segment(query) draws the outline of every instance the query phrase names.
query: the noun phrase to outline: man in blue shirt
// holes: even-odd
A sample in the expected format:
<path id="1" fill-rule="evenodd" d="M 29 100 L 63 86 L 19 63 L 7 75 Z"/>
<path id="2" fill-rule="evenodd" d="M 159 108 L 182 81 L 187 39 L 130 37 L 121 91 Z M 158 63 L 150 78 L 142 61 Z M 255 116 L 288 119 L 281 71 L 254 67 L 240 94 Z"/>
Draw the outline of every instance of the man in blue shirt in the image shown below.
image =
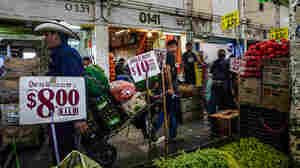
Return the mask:
<path id="1" fill-rule="evenodd" d="M 39 25 L 35 30 L 38 31 L 43 32 L 45 39 L 47 43 L 47 47 L 52 51 L 50 56 L 52 61 L 49 66 L 48 76 L 66 76 L 71 77 L 82 76 L 84 71 L 82 60 L 78 52 L 67 44 L 69 37 L 73 37 L 79 39 L 76 34 L 70 29 L 66 26 L 56 22 L 50 22 Z M 88 127 L 86 121 L 77 121 L 71 122 L 59 123 L 55 124 L 57 143 L 60 161 L 62 161 L 72 150 L 76 149 L 75 140 L 75 131 L 74 126 L 82 132 L 86 131 Z M 51 139 L 50 142 L 52 147 L 54 152 L 54 148 L 52 134 L 50 130 L 50 135 Z M 53 157 L 55 155 L 53 151 Z"/>

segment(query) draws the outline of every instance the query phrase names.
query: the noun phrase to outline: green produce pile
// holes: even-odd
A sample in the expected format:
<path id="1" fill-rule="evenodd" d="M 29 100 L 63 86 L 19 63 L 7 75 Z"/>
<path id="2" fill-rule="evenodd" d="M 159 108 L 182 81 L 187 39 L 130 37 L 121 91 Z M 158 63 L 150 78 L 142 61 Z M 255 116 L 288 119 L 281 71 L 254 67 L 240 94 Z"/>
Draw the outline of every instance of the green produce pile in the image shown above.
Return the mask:
<path id="1" fill-rule="evenodd" d="M 226 156 L 221 154 L 221 151 L 219 151 L 215 149 L 209 149 L 205 150 L 197 150 L 196 152 L 192 153 L 183 153 L 175 158 L 173 159 L 165 159 L 163 158 L 160 160 L 155 161 L 154 165 L 157 167 L 162 168 L 213 168 L 230 168 L 228 161 L 224 158 L 226 158 Z M 239 168 L 237 167 L 232 167 L 235 168 Z"/>
<path id="2" fill-rule="evenodd" d="M 288 167 L 288 159 L 286 156 L 269 145 L 265 144 L 262 143 L 258 140 L 254 138 L 250 138 L 246 139 L 242 139 L 238 142 L 233 143 L 220 148 L 220 150 L 225 151 L 229 153 L 238 161 L 240 165 L 243 165 L 240 167 L 251 168 L 284 168 Z"/>
<path id="3" fill-rule="evenodd" d="M 154 166 L 161 168 L 288 168 L 288 159 L 285 155 L 268 145 L 260 143 L 257 139 L 253 138 L 247 139 L 242 139 L 238 142 L 234 142 L 230 144 L 224 146 L 218 149 L 214 149 L 198 150 L 192 153 L 183 153 L 178 156 L 174 158 L 168 159 L 162 158 L 154 162 Z"/>

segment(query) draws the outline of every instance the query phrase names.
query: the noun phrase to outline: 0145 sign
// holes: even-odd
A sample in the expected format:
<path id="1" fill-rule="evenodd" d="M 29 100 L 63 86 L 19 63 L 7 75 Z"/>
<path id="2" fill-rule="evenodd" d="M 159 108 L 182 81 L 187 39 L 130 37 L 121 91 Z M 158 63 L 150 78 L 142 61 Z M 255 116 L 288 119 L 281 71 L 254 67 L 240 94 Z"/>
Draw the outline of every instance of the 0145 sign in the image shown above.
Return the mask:
<path id="1" fill-rule="evenodd" d="M 42 123 L 63 122 L 82 119 L 86 119 L 86 103 L 85 86 L 84 79 L 79 77 L 75 78 L 67 77 L 57 77 L 55 81 L 51 82 L 52 77 L 25 77 L 20 79 L 20 124 L 38 124 Z"/>

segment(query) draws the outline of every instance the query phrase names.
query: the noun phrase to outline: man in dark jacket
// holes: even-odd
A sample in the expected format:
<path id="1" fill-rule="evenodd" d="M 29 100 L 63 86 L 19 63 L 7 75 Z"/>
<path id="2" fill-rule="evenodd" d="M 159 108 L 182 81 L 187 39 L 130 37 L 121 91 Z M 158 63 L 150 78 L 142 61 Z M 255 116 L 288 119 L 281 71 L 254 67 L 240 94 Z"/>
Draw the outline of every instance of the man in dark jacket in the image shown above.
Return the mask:
<path id="1" fill-rule="evenodd" d="M 186 49 L 187 51 L 183 54 L 182 59 L 184 66 L 185 78 L 185 82 L 186 84 L 190 84 L 195 85 L 196 81 L 195 71 L 194 66 L 194 64 L 197 60 L 197 56 L 192 50 L 192 43 L 190 42 L 186 44 Z"/>
<path id="2" fill-rule="evenodd" d="M 227 108 L 231 103 L 229 100 L 231 99 L 230 96 L 229 92 L 230 88 L 230 67 L 229 62 L 225 59 L 226 55 L 226 51 L 222 49 L 218 51 L 218 58 L 213 64 L 210 71 L 212 73 L 213 77 L 212 95 L 212 99 L 215 100 L 219 110 L 223 110 Z"/>
<path id="3" fill-rule="evenodd" d="M 49 31 L 43 31 L 48 48 L 51 50 L 51 57 L 50 55 L 52 61 L 49 66 L 49 71 L 48 76 L 65 76 L 72 77 L 81 76 L 84 71 L 82 60 L 78 52 L 67 44 L 68 38 L 72 32 L 72 31 L 62 26 L 62 29 L 56 29 Z M 76 121 L 72 122 L 59 123 L 55 124 L 55 128 L 57 141 L 57 145 L 59 154 L 59 161 L 62 161 L 71 151 L 76 149 L 75 140 L 75 135 L 74 137 L 75 132 L 74 127 L 80 129 L 81 133 L 87 130 L 87 123 L 84 121 Z M 53 135 L 50 133 L 51 140 L 50 141 L 52 147 L 54 151 Z M 41 25 L 36 28 L 36 32 L 40 30 L 39 28 L 44 27 Z M 55 154 L 53 151 L 53 157 L 55 158 Z M 56 23 L 53 23 L 53 24 L 60 25 Z M 48 24 L 52 24 L 52 23 L 48 23 Z"/>

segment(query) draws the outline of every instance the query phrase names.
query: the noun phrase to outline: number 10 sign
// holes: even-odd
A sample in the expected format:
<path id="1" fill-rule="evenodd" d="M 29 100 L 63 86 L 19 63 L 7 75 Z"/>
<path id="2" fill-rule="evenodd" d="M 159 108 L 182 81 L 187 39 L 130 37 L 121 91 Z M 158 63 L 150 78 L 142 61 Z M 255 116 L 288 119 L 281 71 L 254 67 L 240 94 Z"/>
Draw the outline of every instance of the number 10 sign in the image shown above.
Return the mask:
<path id="1" fill-rule="evenodd" d="M 149 78 L 156 75 L 160 73 L 160 70 L 158 65 L 156 56 L 154 51 L 150 51 L 152 52 L 148 52 L 141 55 L 139 55 L 128 60 L 128 64 L 130 71 L 131 75 L 136 83 L 137 82 L 147 79 L 146 78 L 147 73 Z"/>
<path id="2" fill-rule="evenodd" d="M 53 123 L 66 122 L 76 120 L 85 119 L 87 115 L 86 112 L 86 100 L 85 83 L 84 78 L 78 77 L 22 77 L 20 80 L 20 114 L 20 125 L 26 125 L 48 123 Z"/>

